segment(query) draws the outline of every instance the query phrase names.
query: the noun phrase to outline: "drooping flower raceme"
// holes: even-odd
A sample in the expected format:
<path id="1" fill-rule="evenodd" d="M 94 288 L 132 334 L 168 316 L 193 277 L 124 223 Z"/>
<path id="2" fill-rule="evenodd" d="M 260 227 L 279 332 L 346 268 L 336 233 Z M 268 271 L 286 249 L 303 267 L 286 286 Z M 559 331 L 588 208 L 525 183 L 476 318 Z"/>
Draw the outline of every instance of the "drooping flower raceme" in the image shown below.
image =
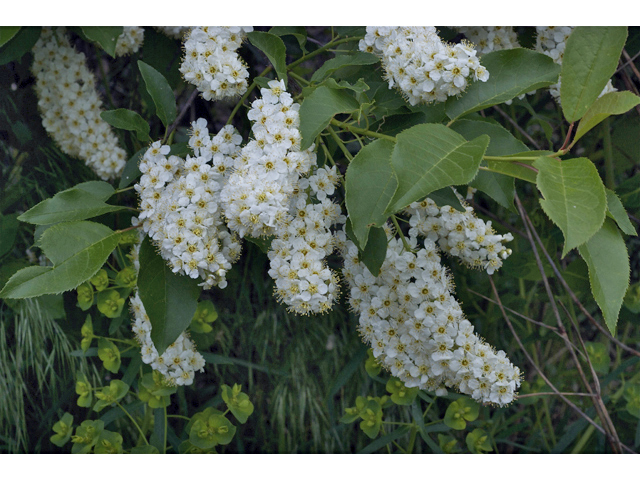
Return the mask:
<path id="1" fill-rule="evenodd" d="M 454 96 L 463 92 L 472 80 L 486 81 L 489 77 L 489 73 L 480 63 L 473 45 L 465 41 L 454 45 L 443 42 L 438 35 L 435 27 L 367 27 L 366 35 L 359 45 L 360 50 L 376 54 L 380 57 L 390 88 L 398 88 L 412 106 L 420 103 L 443 102 L 450 96 Z"/>
<path id="2" fill-rule="evenodd" d="M 252 129 L 254 139 L 247 143 L 235 160 L 234 171 L 220 194 L 227 223 L 230 229 L 242 237 L 246 235 L 257 237 L 275 235 L 279 224 L 285 221 L 299 188 L 299 177 L 308 173 L 312 165 L 316 163 L 316 156 L 313 152 L 314 145 L 303 151 L 300 150 L 301 136 L 298 129 L 299 121 L 299 104 L 294 103 L 282 81 L 273 80 L 269 82 L 269 88 L 261 89 L 262 97 L 253 102 L 247 117 L 253 122 Z"/>
<path id="3" fill-rule="evenodd" d="M 116 48 L 115 52 L 116 56 L 122 56 L 137 52 L 143 43 L 144 37 L 144 29 L 136 26 L 123 26 L 123 33 L 118 38 L 116 42 Z"/>
<path id="4" fill-rule="evenodd" d="M 472 27 L 457 27 L 457 30 L 465 36 L 470 42 L 474 44 L 478 54 L 482 55 L 494 51 L 517 48 L 520 47 L 516 34 L 513 27 L 497 26 L 486 27 L 478 26 Z"/>
<path id="5" fill-rule="evenodd" d="M 159 249 L 160 254 L 172 268 L 173 272 L 204 280 L 203 287 L 208 288 L 215 286 L 226 287 L 226 273 L 240 255 L 241 247 L 238 237 L 230 232 L 222 220 L 219 203 L 220 191 L 226 183 L 228 168 L 233 162 L 234 156 L 238 154 L 241 138 L 232 126 L 225 127 L 211 139 L 204 118 L 193 122 L 190 145 L 194 150 L 195 156 L 187 155 L 186 161 L 169 153 L 170 148 L 156 142 L 147 150 L 140 164 L 142 175 L 135 187 L 139 194 L 141 213 L 135 222 L 143 222 L 143 228 Z"/>
<path id="6" fill-rule="evenodd" d="M 100 116 L 102 103 L 95 88 L 95 77 L 86 66 L 84 54 L 77 52 L 70 44 L 64 28 L 43 28 L 41 36 L 33 47 L 34 60 L 32 68 L 36 79 L 36 91 L 38 98 L 38 105 L 43 118 L 43 126 L 63 152 L 73 157 L 82 159 L 103 181 L 119 177 L 126 162 L 126 152 L 118 146 L 118 141 L 111 128 Z"/>
<path id="7" fill-rule="evenodd" d="M 330 230 L 331 225 L 344 223 L 346 219 L 340 212 L 340 207 L 326 196 L 331 195 L 338 181 L 337 168 L 318 168 L 315 174 L 300 182 L 300 193 L 296 195 L 291 214 L 287 214 L 283 222 L 278 225 L 276 237 L 272 242 L 268 255 L 270 262 L 269 274 L 275 281 L 275 289 L 277 298 L 288 306 L 290 310 L 298 314 L 323 313 L 330 309 L 337 298 L 339 289 L 338 277 L 327 265 L 326 259 L 334 250 L 333 236 Z M 308 183 L 320 203 L 314 203 L 304 190 Z"/>
<path id="8" fill-rule="evenodd" d="M 358 249 L 352 242 L 343 238 L 344 275 L 350 287 L 350 304 L 359 317 L 359 330 L 364 342 L 371 345 L 375 359 L 408 387 L 417 387 L 444 396 L 449 388 L 455 388 L 480 402 L 490 402 L 501 406 L 509 404 L 514 398 L 521 381 L 519 369 L 510 362 L 503 351 L 497 352 L 477 335 L 453 295 L 453 284 L 450 275 L 442 264 L 435 242 L 425 237 L 422 247 L 414 234 L 407 240 L 413 251 L 404 250 L 402 241 L 393 237 L 390 227 L 385 227 L 388 240 L 387 254 L 378 276 L 374 277 L 358 258 Z"/>
<path id="9" fill-rule="evenodd" d="M 196 347 L 184 331 L 160 356 L 151 338 L 152 325 L 137 291 L 131 298 L 131 309 L 134 319 L 132 327 L 136 340 L 140 343 L 142 361 L 152 367 L 152 369 L 161 373 L 168 383 L 178 385 L 192 385 L 196 371 L 204 371 L 205 361 L 201 354 L 197 352 Z"/>
<path id="10" fill-rule="evenodd" d="M 252 27 L 194 27 L 185 38 L 184 46 L 185 54 L 180 70 L 185 80 L 195 85 L 205 99 L 214 101 L 232 98 L 244 94 L 248 86 L 247 79 L 249 75 L 246 65 L 236 52 L 241 45 L 248 31 L 252 31 Z"/>
<path id="11" fill-rule="evenodd" d="M 570 26 L 559 27 L 554 26 L 552 27 L 536 27 L 537 36 L 536 39 L 536 50 L 552 58 L 556 64 L 562 65 L 563 57 L 567 41 L 574 28 Z M 549 91 L 556 101 L 560 103 L 560 98 L 561 76 L 556 84 L 549 86 Z M 599 97 L 607 93 L 617 91 L 610 79 L 599 96 Z"/>
<path id="12" fill-rule="evenodd" d="M 473 268 L 481 268 L 491 274 L 502 266 L 502 262 L 512 253 L 511 249 L 505 247 L 503 243 L 514 240 L 510 232 L 500 236 L 492 229 L 490 221 L 486 222 L 476 217 L 471 207 L 463 203 L 466 211 L 461 212 L 450 206 L 444 206 L 440 208 L 431 199 L 427 198 L 421 202 L 414 202 L 405 210 L 410 216 L 411 234 L 423 236 L 437 242 L 439 247 L 447 254 L 458 257 L 466 265 Z"/>

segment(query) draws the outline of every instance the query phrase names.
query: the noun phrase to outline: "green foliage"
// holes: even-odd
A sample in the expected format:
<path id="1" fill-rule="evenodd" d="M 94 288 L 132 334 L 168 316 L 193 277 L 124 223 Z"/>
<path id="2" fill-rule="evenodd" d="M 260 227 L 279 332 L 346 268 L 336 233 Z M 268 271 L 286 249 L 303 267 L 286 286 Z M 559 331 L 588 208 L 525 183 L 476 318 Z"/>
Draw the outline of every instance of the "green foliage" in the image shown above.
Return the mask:
<path id="1" fill-rule="evenodd" d="M 118 37 L 123 33 L 123 27 L 97 26 L 92 26 L 90 27 L 81 27 L 84 34 L 88 39 L 96 43 L 106 52 L 112 57 L 115 57 L 116 46 Z"/>
<path id="2" fill-rule="evenodd" d="M 345 201 L 354 234 L 361 249 L 366 248 L 371 226 L 381 227 L 388 217 L 386 210 L 398 186 L 397 177 L 391 164 L 390 160 L 394 147 L 394 143 L 383 139 L 379 139 L 362 148 L 350 163 L 345 176 Z"/>
<path id="3" fill-rule="evenodd" d="M 105 197 L 108 192 L 107 198 L 115 192 L 112 186 L 105 182 L 87 182 L 58 193 L 51 198 L 41 202 L 18 217 L 21 221 L 37 225 L 47 225 L 62 222 L 79 221 L 116 211 L 121 210 L 121 206 L 110 205 L 105 203 Z"/>
<path id="4" fill-rule="evenodd" d="M 607 219 L 600 230 L 587 242 L 579 247 L 580 254 L 589 267 L 589 277 L 592 293 L 602 312 L 607 326 L 612 334 L 615 334 L 618 316 L 625 294 L 629 285 L 630 270 L 628 253 L 622 236 L 612 220 Z"/>
<path id="5" fill-rule="evenodd" d="M 543 54 L 522 48 L 515 49 L 495 51 L 482 56 L 482 64 L 490 73 L 489 79 L 485 82 L 475 82 L 470 85 L 463 96 L 459 98 L 451 97 L 446 103 L 446 115 L 453 120 L 463 116 L 510 100 L 520 95 L 556 83 L 561 68 L 554 63 L 552 59 Z"/>
<path id="6" fill-rule="evenodd" d="M 190 328 L 193 332 L 200 333 L 209 333 L 214 329 L 211 325 L 218 317 L 218 313 L 211 301 L 207 300 L 207 301 L 198 302 L 197 308 L 191 321 Z"/>
<path id="7" fill-rule="evenodd" d="M 119 242 L 119 233 L 112 230 L 101 224 L 86 221 L 59 223 L 47 229 L 43 234 L 40 240 L 40 245 L 47 256 L 53 263 L 53 267 L 35 266 L 24 268 L 12 276 L 0 292 L 0 298 L 29 298 L 51 293 L 62 293 L 76 288 L 81 284 L 93 277 L 103 264 Z"/>
<path id="8" fill-rule="evenodd" d="M 590 107 L 594 103 L 617 68 L 619 58 L 627 36 L 627 27 L 576 27 L 572 32 L 567 41 L 562 63 L 560 95 L 563 114 L 568 122 L 574 122 L 582 118 Z"/>
<path id="9" fill-rule="evenodd" d="M 21 27 L 8 26 L 0 27 L 0 47 L 4 46 L 8 42 L 18 33 Z"/>
<path id="10" fill-rule="evenodd" d="M 90 453 L 91 449 L 97 444 L 104 430 L 104 422 L 100 420 L 84 420 L 76 429 L 75 433 L 72 437 L 71 440 L 73 444 L 72 451 L 73 454 L 81 453 L 83 454 Z"/>
<path id="11" fill-rule="evenodd" d="M 483 453 L 488 452 L 494 450 L 490 442 L 489 437 L 486 432 L 482 429 L 475 429 L 467 435 L 466 439 L 466 443 L 468 448 L 471 453 Z"/>
<path id="12" fill-rule="evenodd" d="M 108 291 L 99 292 L 96 298 L 96 303 L 99 311 L 108 318 L 116 318 L 120 316 L 125 302 L 125 299 L 121 297 L 119 292 L 116 290 L 110 290 Z"/>
<path id="13" fill-rule="evenodd" d="M 324 86 L 320 86 L 307 96 L 302 103 L 299 111 L 300 119 L 300 133 L 302 137 L 301 150 L 309 148 L 314 142 L 317 136 L 326 128 L 333 117 L 340 113 L 351 113 L 358 110 L 359 105 L 355 98 L 343 89 L 334 89 Z"/>
<path id="14" fill-rule="evenodd" d="M 620 115 L 626 112 L 640 103 L 640 97 L 627 91 L 621 92 L 610 92 L 596 99 L 582 117 L 579 123 L 571 145 L 576 143 L 581 137 L 611 115 Z"/>
<path id="15" fill-rule="evenodd" d="M 479 415 L 479 404 L 468 398 L 464 397 L 451 403 L 447 409 L 444 418 L 444 424 L 456 430 L 464 430 L 466 427 L 466 422 L 471 422 L 477 419 Z"/>
<path id="16" fill-rule="evenodd" d="M 11 62 L 21 59 L 26 53 L 30 51 L 37 41 L 41 33 L 41 27 L 22 27 L 10 40 L 3 45 L 0 46 L 0 65 L 5 65 Z"/>
<path id="17" fill-rule="evenodd" d="M 418 388 L 407 388 L 402 381 L 392 377 L 387 381 L 386 388 L 387 392 L 391 394 L 390 398 L 392 402 L 398 405 L 410 405 L 414 401 L 418 393 Z"/>
<path id="18" fill-rule="evenodd" d="M 121 356 L 118 347 L 110 340 L 103 338 L 99 338 L 98 343 L 98 355 L 103 364 L 104 368 L 113 373 L 118 373 L 121 363 Z"/>
<path id="19" fill-rule="evenodd" d="M 637 234 L 635 227 L 633 226 L 625 209 L 617 195 L 612 191 L 606 188 L 607 208 L 607 214 L 610 218 L 614 219 L 619 228 L 626 234 L 636 236 Z"/>
<path id="20" fill-rule="evenodd" d="M 252 45 L 261 50 L 267 57 L 273 66 L 279 79 L 284 81 L 285 87 L 287 86 L 288 77 L 287 77 L 286 54 L 286 48 L 283 41 L 278 36 L 271 33 L 256 31 L 252 31 L 247 34 L 247 36 Z"/>
<path id="21" fill-rule="evenodd" d="M 359 65 L 370 65 L 378 63 L 379 61 L 378 57 L 372 54 L 363 52 L 358 52 L 356 53 L 337 56 L 328 60 L 319 68 L 314 72 L 311 78 L 312 82 L 320 83 L 342 68 Z"/>
<path id="22" fill-rule="evenodd" d="M 197 285 L 198 281 L 182 275 L 174 274 L 163 258 L 156 252 L 147 236 L 140 247 L 140 271 L 138 277 L 138 284 L 139 294 L 152 326 L 151 337 L 160 356 L 168 346 L 175 341 L 190 323 L 196 310 L 200 289 Z"/>
<path id="23" fill-rule="evenodd" d="M 53 425 L 52 430 L 57 433 L 50 437 L 50 442 L 57 446 L 61 447 L 65 445 L 71 439 L 71 435 L 73 430 L 72 426 L 73 422 L 73 417 L 70 413 L 65 413 L 59 421 Z"/>
<path id="24" fill-rule="evenodd" d="M 398 186 L 386 210 L 388 214 L 397 212 L 413 202 L 421 200 L 432 192 L 451 185 L 460 185 L 468 183 L 476 176 L 482 158 L 489 142 L 489 136 L 482 135 L 467 143 L 463 137 L 447 127 L 437 124 L 422 124 L 406 130 L 397 136 L 397 141 L 391 157 L 391 162 L 398 179 Z"/>
<path id="25" fill-rule="evenodd" d="M 150 126 L 139 114 L 133 111 L 125 109 L 115 109 L 117 110 L 104 111 L 100 113 L 101 118 L 114 127 L 135 132 L 138 140 L 142 142 L 151 142 L 150 134 Z"/>
<path id="26" fill-rule="evenodd" d="M 235 384 L 232 388 L 227 385 L 222 385 L 222 391 L 221 395 L 223 400 L 235 418 L 242 424 L 246 423 L 247 419 L 254 412 L 254 407 L 246 393 L 241 392 L 241 385 Z"/>
<path id="27" fill-rule="evenodd" d="M 565 243 L 562 254 L 563 258 L 572 249 L 586 243 L 600 228 L 605 218 L 607 203 L 605 188 L 595 166 L 588 158 L 578 158 L 561 161 L 550 157 L 540 157 L 532 164 L 538 169 L 537 180 L 537 185 L 544 198 L 540 200 L 540 204 L 547 215 L 563 232 L 565 239 Z"/>
<path id="28" fill-rule="evenodd" d="M 156 108 L 156 113 L 166 128 L 177 118 L 177 110 L 175 98 L 173 91 L 165 77 L 155 69 L 149 65 L 139 60 L 138 67 L 143 78 L 147 91 L 153 100 Z"/>

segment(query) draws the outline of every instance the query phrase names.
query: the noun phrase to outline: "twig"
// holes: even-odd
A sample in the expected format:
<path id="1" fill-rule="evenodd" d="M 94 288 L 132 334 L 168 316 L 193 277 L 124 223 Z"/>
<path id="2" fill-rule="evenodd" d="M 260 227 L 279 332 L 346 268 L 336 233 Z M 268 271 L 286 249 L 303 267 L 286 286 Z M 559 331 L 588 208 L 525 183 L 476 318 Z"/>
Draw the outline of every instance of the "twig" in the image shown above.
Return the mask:
<path id="1" fill-rule="evenodd" d="M 554 333 L 558 333 L 557 328 L 537 321 L 530 318 L 516 311 L 511 309 L 508 307 L 503 307 L 512 314 L 541 327 L 546 328 L 554 332 Z M 467 288 L 467 292 L 468 291 L 484 299 L 485 300 L 498 305 L 498 302 L 475 291 Z"/>
<path id="2" fill-rule="evenodd" d="M 177 126 L 182 119 L 188 109 L 197 96 L 199 91 L 195 88 L 191 95 L 174 121 L 167 130 L 163 140 L 163 144 L 168 139 L 171 133 Z"/>
<path id="3" fill-rule="evenodd" d="M 515 128 L 538 150 L 542 150 L 542 147 L 508 114 L 501 109 L 497 106 L 492 107 L 500 114 Z"/>
<path id="4" fill-rule="evenodd" d="M 577 396 L 585 396 L 589 397 L 594 395 L 593 394 L 585 393 L 562 392 L 557 393 L 555 392 L 536 392 L 538 393 L 533 393 L 521 395 L 518 395 L 518 399 L 522 399 L 523 398 L 541 396 L 554 395 Z"/>
<path id="5" fill-rule="evenodd" d="M 537 263 L 541 273 L 543 282 L 555 316 L 558 324 L 558 328 L 564 341 L 567 346 L 572 357 L 579 375 L 586 388 L 589 393 L 593 393 L 590 385 L 579 361 L 573 349 L 569 348 L 571 344 L 561 318 L 552 292 L 548 281 L 544 272 L 544 267 L 542 264 L 535 241 L 531 232 L 535 230 L 522 205 L 516 193 L 515 197 L 516 203 L 524 224 Z M 598 391 L 595 395 L 592 399 L 597 412 L 606 430 L 606 435 L 614 452 L 621 453 L 622 445 L 615 428 Z"/>

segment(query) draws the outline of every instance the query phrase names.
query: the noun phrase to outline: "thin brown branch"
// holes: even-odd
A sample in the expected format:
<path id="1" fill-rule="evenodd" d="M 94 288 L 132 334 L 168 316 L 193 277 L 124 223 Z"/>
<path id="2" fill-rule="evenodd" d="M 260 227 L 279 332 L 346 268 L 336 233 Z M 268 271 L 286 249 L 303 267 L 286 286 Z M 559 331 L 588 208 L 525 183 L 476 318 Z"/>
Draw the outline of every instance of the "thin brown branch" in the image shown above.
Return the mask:
<path id="1" fill-rule="evenodd" d="M 516 193 L 515 200 L 524 224 L 535 258 L 543 280 L 544 286 L 558 324 L 558 328 L 563 339 L 573 359 L 579 375 L 588 392 L 593 393 L 589 382 L 582 368 L 582 366 L 573 349 L 569 348 L 571 344 L 557 307 L 554 296 L 544 272 L 544 267 L 540 258 L 532 233 L 535 229 L 519 199 Z M 622 444 L 617 434 L 617 432 L 598 391 L 595 395 L 592 399 L 595 409 L 606 431 L 606 435 L 614 452 L 621 453 L 622 449 Z"/>
<path id="2" fill-rule="evenodd" d="M 640 73 L 633 62 L 633 60 L 625 49 L 623 49 L 623 53 L 622 51 L 624 57 L 627 62 L 624 66 L 629 65 L 629 66 L 635 75 L 639 82 L 640 82 Z M 638 54 L 636 54 L 637 58 Z"/>
<path id="3" fill-rule="evenodd" d="M 177 126 L 184 116 L 186 112 L 189 108 L 197 96 L 199 92 L 197 89 L 194 89 L 188 100 L 187 100 L 179 114 L 174 121 L 167 130 L 164 137 L 163 143 L 167 141 L 171 133 Z"/>
<path id="4" fill-rule="evenodd" d="M 557 328 L 532 319 L 520 313 L 505 306 L 504 308 L 512 314 L 517 316 L 523 319 L 536 325 L 550 330 L 559 335 Z M 494 304 L 498 305 L 498 302 L 475 291 L 470 289 L 466 290 Z"/>
<path id="5" fill-rule="evenodd" d="M 554 392 L 536 392 L 538 393 L 533 393 L 521 395 L 518 395 L 518 399 L 530 397 L 545 396 L 553 395 L 576 396 L 583 396 L 590 397 L 594 394 L 584 393 L 562 392 L 558 393 Z"/>
<path id="6" fill-rule="evenodd" d="M 492 107 L 509 122 L 513 127 L 517 129 L 519 133 L 523 136 L 538 150 L 542 150 L 542 148 L 518 123 L 513 119 L 512 119 L 510 115 L 505 112 L 497 106 Z"/>

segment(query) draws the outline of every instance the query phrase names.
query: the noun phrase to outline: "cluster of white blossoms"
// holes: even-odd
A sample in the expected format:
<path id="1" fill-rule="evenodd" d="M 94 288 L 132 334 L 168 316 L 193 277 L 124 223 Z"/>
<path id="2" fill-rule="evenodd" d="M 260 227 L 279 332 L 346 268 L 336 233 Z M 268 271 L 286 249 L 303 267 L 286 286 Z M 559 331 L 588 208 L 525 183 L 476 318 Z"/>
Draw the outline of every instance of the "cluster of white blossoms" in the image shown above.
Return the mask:
<path id="1" fill-rule="evenodd" d="M 299 104 L 294 103 L 292 97 L 286 90 L 283 81 L 272 80 L 268 83 L 269 87 L 261 89 L 261 97 L 253 102 L 247 117 L 252 121 L 253 139 L 247 143 L 235 160 L 234 170 L 220 195 L 228 227 L 242 237 L 247 235 L 255 238 L 277 234 L 278 225 L 286 220 L 299 188 L 300 176 L 307 174 L 316 161 L 313 145 L 304 151 L 300 151 L 301 137 L 299 130 Z"/>
<path id="2" fill-rule="evenodd" d="M 561 27 L 555 26 L 549 27 L 536 27 L 537 36 L 536 37 L 536 51 L 543 53 L 553 59 L 555 63 L 561 65 L 567 40 L 572 32 L 574 27 L 568 26 Z M 560 93 L 561 79 L 559 76 L 558 83 L 550 86 L 549 91 L 556 101 L 560 102 Z M 617 91 L 610 79 L 599 96 L 612 92 Z"/>
<path id="3" fill-rule="evenodd" d="M 338 276 L 328 267 L 325 258 L 334 251 L 333 235 L 330 230 L 330 226 L 347 221 L 341 213 L 339 205 L 332 202 L 327 196 L 333 194 L 339 179 L 336 168 L 318 168 L 314 175 L 300 181 L 299 192 L 294 198 L 292 212 L 278 225 L 276 238 L 272 242 L 268 255 L 270 262 L 269 274 L 275 281 L 275 289 L 277 298 L 288 306 L 290 310 L 298 314 L 323 313 L 331 308 L 337 297 L 339 290 Z M 304 191 L 308 185 L 320 203 L 310 203 L 310 199 Z"/>
<path id="4" fill-rule="evenodd" d="M 119 177 L 126 163 L 126 152 L 118 146 L 118 140 L 107 123 L 100 116 L 102 103 L 95 88 L 95 77 L 86 66 L 84 54 L 76 51 L 70 44 L 64 28 L 43 28 L 41 36 L 33 47 L 34 59 L 32 69 L 36 79 L 35 87 L 38 98 L 38 104 L 43 120 L 43 126 L 63 152 L 73 157 L 80 158 L 105 181 Z"/>
<path id="5" fill-rule="evenodd" d="M 511 255 L 512 250 L 504 246 L 505 242 L 512 241 L 513 237 L 511 233 L 500 235 L 495 232 L 491 225 L 491 221 L 486 222 L 476 217 L 472 208 L 463 202 L 466 212 L 461 212 L 450 206 L 438 207 L 431 199 L 427 198 L 421 202 L 414 202 L 405 210 L 410 216 L 410 235 L 421 235 L 437 243 L 441 250 L 450 255 L 457 257 L 466 265 L 473 268 L 481 268 L 492 274 L 502 266 L 502 262 Z"/>
<path id="6" fill-rule="evenodd" d="M 476 26 L 472 27 L 457 27 L 457 30 L 465 36 L 470 42 L 474 44 L 478 54 L 482 55 L 494 51 L 517 48 L 520 47 L 516 33 L 512 27 L 500 26 L 493 26 L 487 27 Z"/>
<path id="7" fill-rule="evenodd" d="M 192 385 L 196 371 L 204 371 L 205 360 L 201 354 L 197 352 L 196 347 L 184 331 L 160 356 L 151 338 L 152 326 L 143 304 L 137 292 L 130 299 L 134 321 L 132 327 L 136 340 L 140 343 L 142 360 L 145 364 L 149 364 L 154 370 L 162 374 L 168 383 L 178 385 Z"/>
<path id="8" fill-rule="evenodd" d="M 380 57 L 390 87 L 399 89 L 411 105 L 422 103 L 441 102 L 446 101 L 448 97 L 457 95 L 463 92 L 471 80 L 487 81 L 489 73 L 480 63 L 473 45 L 465 41 L 454 45 L 442 41 L 438 35 L 435 27 L 367 27 L 365 38 L 359 42 L 360 51 L 374 53 Z"/>
<path id="9" fill-rule="evenodd" d="M 154 28 L 162 33 L 167 36 L 174 39 L 182 40 L 191 28 L 192 27 L 186 26 L 156 26 Z"/>
<path id="10" fill-rule="evenodd" d="M 405 250 L 400 239 L 395 238 L 391 229 L 385 225 L 388 241 L 386 258 L 377 277 L 373 276 L 359 259 L 357 247 L 343 235 L 344 276 L 350 287 L 350 305 L 359 317 L 359 331 L 364 342 L 371 345 L 376 361 L 410 388 L 416 387 L 442 395 L 447 394 L 447 388 L 454 388 L 480 402 L 488 402 L 502 406 L 512 403 L 521 382 L 521 372 L 508 359 L 503 351 L 496 351 L 476 334 L 472 325 L 465 317 L 459 304 L 453 295 L 453 281 L 442 263 L 435 242 L 429 238 L 424 239 L 423 246 L 419 246 L 415 229 L 407 241 L 413 251 Z"/>
<path id="11" fill-rule="evenodd" d="M 142 175 L 135 187 L 140 197 L 141 213 L 134 223 L 143 222 L 142 227 L 159 249 L 160 254 L 172 268 L 173 272 L 203 279 L 205 289 L 215 286 L 226 287 L 226 273 L 234 262 L 239 258 L 241 247 L 238 237 L 230 232 L 224 223 L 219 206 L 221 191 L 228 177 L 228 168 L 239 151 L 242 139 L 232 126 L 227 126 L 211 139 L 204 118 L 192 123 L 193 129 L 189 144 L 194 150 L 195 156 L 187 155 L 186 161 L 175 155 L 168 155 L 171 147 L 154 142 L 144 155 L 139 166 Z"/>
<path id="12" fill-rule="evenodd" d="M 116 42 L 116 48 L 115 52 L 116 56 L 122 56 L 137 52 L 143 43 L 144 37 L 144 29 L 137 26 L 123 26 L 123 33 L 118 38 Z"/>
<path id="13" fill-rule="evenodd" d="M 240 47 L 248 32 L 252 31 L 253 27 L 209 27 L 194 27 L 185 38 L 184 44 L 185 54 L 180 70 L 185 80 L 194 85 L 202 94 L 203 98 L 214 101 L 232 98 L 241 95 L 246 92 L 248 85 L 247 79 L 249 75 L 246 64 L 235 51 Z"/>

